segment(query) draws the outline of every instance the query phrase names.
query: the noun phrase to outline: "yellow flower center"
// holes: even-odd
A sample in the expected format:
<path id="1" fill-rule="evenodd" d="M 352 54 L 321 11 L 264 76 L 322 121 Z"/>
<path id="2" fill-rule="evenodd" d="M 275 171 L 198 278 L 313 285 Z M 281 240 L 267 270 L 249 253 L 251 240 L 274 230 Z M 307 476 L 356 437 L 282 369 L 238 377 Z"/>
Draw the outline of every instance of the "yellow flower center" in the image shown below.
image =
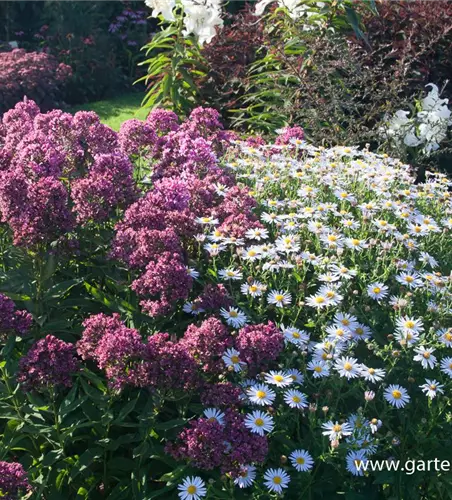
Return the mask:
<path id="1" fill-rule="evenodd" d="M 324 303 L 325 302 L 325 298 L 321 296 L 315 298 L 315 303 L 320 304 Z"/>
<path id="2" fill-rule="evenodd" d="M 257 418 L 255 421 L 255 425 L 259 426 L 257 427 L 262 427 L 264 424 L 264 420 L 260 418 Z"/>
<path id="3" fill-rule="evenodd" d="M 375 369 L 371 368 L 370 367 L 368 371 L 369 373 L 369 374 L 373 375 L 375 373 Z"/>
<path id="4" fill-rule="evenodd" d="M 373 291 L 375 294 L 379 294 L 381 292 L 381 288 L 377 287 L 376 286 L 373 290 Z"/>
<path id="5" fill-rule="evenodd" d="M 259 288 L 255 285 L 251 285 L 250 287 L 250 291 L 252 292 L 256 292 L 258 289 Z"/>
<path id="6" fill-rule="evenodd" d="M 437 387 L 435 386 L 437 385 L 432 384 L 431 386 L 430 384 L 430 389 L 434 391 L 435 391 Z"/>
<path id="7" fill-rule="evenodd" d="M 344 369 L 347 371 L 351 371 L 353 367 L 352 364 L 351 364 L 347 362 L 347 363 L 344 364 Z"/>
<path id="8" fill-rule="evenodd" d="M 392 393 L 392 397 L 393 395 L 394 399 L 400 399 L 402 397 L 402 393 L 398 390 L 393 390 Z"/>
<path id="9" fill-rule="evenodd" d="M 430 354 L 429 352 L 425 352 L 424 354 L 423 352 L 423 356 L 425 359 L 429 359 L 430 358 Z"/>
<path id="10" fill-rule="evenodd" d="M 295 403 L 299 403 L 301 400 L 301 398 L 295 395 L 292 397 L 292 401 Z"/>
<path id="11" fill-rule="evenodd" d="M 229 312 L 230 317 L 234 318 L 238 316 L 238 313 L 235 311 L 233 310 Z"/>
<path id="12" fill-rule="evenodd" d="M 256 396 L 258 399 L 262 399 L 266 397 L 266 392 L 264 391 L 258 391 L 256 392 Z"/>
<path id="13" fill-rule="evenodd" d="M 338 424 L 335 424 L 333 427 L 333 431 L 337 433 L 341 431 L 342 430 L 342 426 Z"/>
<path id="14" fill-rule="evenodd" d="M 194 485 L 190 485 L 187 489 L 187 493 L 191 495 L 192 495 L 196 494 L 197 490 L 197 487 Z"/>
<path id="15" fill-rule="evenodd" d="M 405 327 L 411 329 L 415 326 L 415 323 L 412 321 L 406 321 L 405 323 Z"/>
<path id="16" fill-rule="evenodd" d="M 233 355 L 232 357 L 231 355 L 231 359 L 230 357 L 232 363 L 235 364 L 239 363 L 239 357 L 237 355 Z"/>
<path id="17" fill-rule="evenodd" d="M 278 302 L 281 302 L 284 298 L 284 296 L 279 294 L 275 296 L 275 300 Z"/>
<path id="18" fill-rule="evenodd" d="M 281 375 L 276 375 L 273 377 L 274 381 L 278 382 L 282 382 L 284 379 L 285 378 Z"/>
<path id="19" fill-rule="evenodd" d="M 295 332 L 292 333 L 293 338 L 297 339 L 301 337 L 299 333 Z"/>
<path id="20" fill-rule="evenodd" d="M 405 279 L 406 282 L 410 283 L 414 281 L 414 278 L 410 276 L 406 276 Z"/>
<path id="21" fill-rule="evenodd" d="M 303 465 L 305 463 L 305 459 L 302 457 L 297 457 L 296 459 L 296 463 L 300 465 Z"/>
<path id="22" fill-rule="evenodd" d="M 273 479 L 273 483 L 277 485 L 280 485 L 282 482 L 282 478 L 279 476 L 275 476 Z"/>
<path id="23" fill-rule="evenodd" d="M 322 367 L 320 366 L 316 366 L 314 369 L 315 372 L 320 373 L 322 372 Z M 451 367 L 452 369 L 452 365 L 451 363 Z"/>

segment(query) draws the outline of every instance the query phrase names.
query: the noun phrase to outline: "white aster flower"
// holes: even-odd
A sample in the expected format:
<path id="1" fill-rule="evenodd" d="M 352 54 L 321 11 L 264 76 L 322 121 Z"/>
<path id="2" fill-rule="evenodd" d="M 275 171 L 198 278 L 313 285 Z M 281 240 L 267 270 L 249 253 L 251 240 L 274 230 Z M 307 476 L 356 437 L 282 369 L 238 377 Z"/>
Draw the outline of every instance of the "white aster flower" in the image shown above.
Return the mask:
<path id="1" fill-rule="evenodd" d="M 274 424 L 272 416 L 259 410 L 256 410 L 246 416 L 244 422 L 245 426 L 251 430 L 251 432 L 258 434 L 262 436 L 272 431 L 274 427 Z"/>
<path id="2" fill-rule="evenodd" d="M 360 365 L 357 359 L 350 357 L 342 357 L 337 359 L 334 366 L 335 370 L 343 377 L 345 377 L 348 379 L 356 378 L 360 376 Z"/>
<path id="3" fill-rule="evenodd" d="M 325 429 L 322 434 L 329 437 L 330 441 L 338 441 L 343 437 L 351 435 L 353 430 L 349 423 L 346 422 L 342 424 L 330 420 L 326 423 L 322 424 L 322 428 Z"/>
<path id="4" fill-rule="evenodd" d="M 320 378 L 324 377 L 329 376 L 330 372 L 330 370 L 329 366 L 326 362 L 321 359 L 317 359 L 309 362 L 307 366 L 307 369 L 313 372 L 313 377 L 316 378 Z"/>
<path id="5" fill-rule="evenodd" d="M 414 361 L 420 362 L 423 368 L 426 369 L 430 368 L 430 369 L 434 368 L 437 363 L 437 360 L 433 353 L 436 350 L 432 348 L 425 348 L 424 346 L 420 346 L 414 350 L 417 353 L 413 358 Z"/>
<path id="6" fill-rule="evenodd" d="M 265 374 L 264 379 L 265 382 L 269 384 L 275 385 L 278 387 L 285 387 L 293 383 L 293 379 L 286 373 L 284 372 L 270 371 L 271 372 Z"/>
<path id="7" fill-rule="evenodd" d="M 275 307 L 283 308 L 283 307 L 291 304 L 292 299 L 290 293 L 281 291 L 272 291 L 268 294 L 267 299 L 268 303 L 277 306 Z"/>
<path id="8" fill-rule="evenodd" d="M 265 472 L 264 477 L 264 485 L 268 488 L 270 492 L 282 493 L 283 489 L 287 488 L 290 481 L 290 476 L 281 468 L 276 469 L 269 469 Z"/>
<path id="9" fill-rule="evenodd" d="M 397 408 L 402 408 L 410 401 L 410 397 L 407 392 L 405 388 L 404 388 L 399 385 L 395 384 L 396 385 L 391 385 L 386 388 L 384 392 L 384 398 L 393 406 Z"/>
<path id="10" fill-rule="evenodd" d="M 290 454 L 289 458 L 293 466 L 297 471 L 301 472 L 305 472 L 311 470 L 314 464 L 314 461 L 311 456 L 306 450 L 299 449 L 294 451 Z"/>
<path id="11" fill-rule="evenodd" d="M 241 361 L 239 356 L 240 352 L 232 348 L 228 348 L 225 352 L 222 358 L 227 368 L 232 367 L 235 372 L 240 372 L 246 364 L 245 362 Z"/>
<path id="12" fill-rule="evenodd" d="M 379 301 L 387 297 L 387 296 L 389 292 L 389 288 L 385 285 L 383 283 L 377 282 L 378 283 L 373 283 L 367 286 L 367 293 L 369 297 L 375 300 Z"/>
<path id="13" fill-rule="evenodd" d="M 249 399 L 252 403 L 262 406 L 271 405 L 276 397 L 275 392 L 271 388 L 264 384 L 256 384 L 248 389 L 246 392 Z"/>
<path id="14" fill-rule="evenodd" d="M 248 295 L 252 297 L 257 297 L 262 296 L 263 291 L 265 291 L 267 287 L 267 286 L 258 281 L 254 281 L 251 283 L 246 283 L 242 284 L 240 289 L 243 294 Z"/>
<path id="15" fill-rule="evenodd" d="M 420 386 L 419 386 L 422 390 L 430 399 L 434 399 L 438 394 L 444 394 L 444 385 L 439 383 L 435 380 L 426 379 L 426 383 Z"/>
<path id="16" fill-rule="evenodd" d="M 306 408 L 308 405 L 307 397 L 299 391 L 295 390 L 289 390 L 284 393 L 284 400 L 289 407 L 299 409 Z"/>
<path id="17" fill-rule="evenodd" d="M 245 314 L 237 308 L 229 307 L 228 309 L 222 308 L 220 309 L 220 313 L 222 317 L 226 320 L 227 324 L 235 328 L 240 328 L 247 323 L 247 318 Z"/>
<path id="18" fill-rule="evenodd" d="M 246 488 L 250 486 L 254 483 L 256 476 L 256 467 L 252 465 L 246 465 L 241 467 L 238 477 L 234 479 L 234 484 L 241 488 Z"/>
<path id="19" fill-rule="evenodd" d="M 367 381 L 374 383 L 378 382 L 384 379 L 386 373 L 385 370 L 376 368 L 370 368 L 362 364 L 360 368 L 361 376 Z"/>
<path id="20" fill-rule="evenodd" d="M 203 413 L 206 419 L 210 421 L 215 421 L 222 425 L 224 424 L 224 420 L 225 414 L 221 411 L 215 408 L 206 408 Z"/>
<path id="21" fill-rule="evenodd" d="M 219 278 L 223 280 L 229 280 L 234 281 L 243 279 L 243 275 L 241 271 L 231 268 L 227 268 L 229 269 L 224 269 L 219 271 L 218 274 Z"/>
<path id="22" fill-rule="evenodd" d="M 292 378 L 294 384 L 296 384 L 300 385 L 303 383 L 304 379 L 304 377 L 300 371 L 296 369 L 290 369 L 285 373 Z"/>
<path id="23" fill-rule="evenodd" d="M 366 450 L 355 450 L 357 451 L 351 450 L 353 451 L 349 451 L 346 457 L 346 467 L 349 472 L 356 476 L 364 476 L 364 470 L 363 465 L 366 466 L 367 458 L 366 454 Z"/>
<path id="24" fill-rule="evenodd" d="M 441 360 L 440 368 L 441 366 L 441 371 L 447 375 L 451 378 L 452 378 L 452 357 L 446 357 Z"/>
<path id="25" fill-rule="evenodd" d="M 207 491 L 204 481 L 200 478 L 194 476 L 185 478 L 184 480 L 178 487 L 179 492 L 178 495 L 181 500 L 198 500 L 206 495 Z"/>

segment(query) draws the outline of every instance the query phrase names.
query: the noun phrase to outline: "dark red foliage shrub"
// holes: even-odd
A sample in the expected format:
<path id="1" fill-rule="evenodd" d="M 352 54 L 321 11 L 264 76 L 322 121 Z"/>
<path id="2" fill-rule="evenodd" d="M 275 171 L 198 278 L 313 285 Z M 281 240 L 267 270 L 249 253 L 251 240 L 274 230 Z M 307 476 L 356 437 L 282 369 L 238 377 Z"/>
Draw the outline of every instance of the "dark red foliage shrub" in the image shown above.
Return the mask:
<path id="1" fill-rule="evenodd" d="M 27 52 L 23 49 L 16 49 L 9 52 L 0 53 L 0 114 L 11 108 L 25 96 L 35 101 L 45 111 L 58 106 L 62 102 L 65 82 L 72 73 L 71 67 L 58 61 L 52 56 L 44 53 L 34 52 Z"/>
<path id="2" fill-rule="evenodd" d="M 254 5 L 247 6 L 237 14 L 225 14 L 225 26 L 218 33 L 211 43 L 204 46 L 202 52 L 209 66 L 207 78 L 201 83 L 204 96 L 207 102 L 218 109 L 222 109 L 224 113 L 235 106 L 238 98 L 242 94 L 241 80 L 246 77 L 247 68 L 256 58 L 256 53 L 262 43 L 264 24 L 260 17 L 254 15 Z"/>
<path id="3" fill-rule="evenodd" d="M 368 63 L 373 64 L 384 63 L 384 68 L 396 78 L 406 79 L 408 86 L 405 93 L 418 92 L 422 85 L 431 82 L 441 85 L 452 76 L 452 5 L 449 1 L 443 0 L 432 1 L 424 0 L 416 1 L 379 1 L 377 5 L 379 16 L 363 15 L 371 51 L 368 55 Z"/>

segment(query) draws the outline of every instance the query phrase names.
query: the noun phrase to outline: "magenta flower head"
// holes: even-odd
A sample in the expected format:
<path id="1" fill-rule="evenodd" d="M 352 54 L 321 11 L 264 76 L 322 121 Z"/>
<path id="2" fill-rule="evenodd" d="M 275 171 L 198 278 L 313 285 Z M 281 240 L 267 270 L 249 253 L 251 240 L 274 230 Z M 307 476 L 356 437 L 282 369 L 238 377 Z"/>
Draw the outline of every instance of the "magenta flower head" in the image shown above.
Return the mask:
<path id="1" fill-rule="evenodd" d="M 229 408 L 224 411 L 224 418 L 222 423 L 212 419 L 203 418 L 190 422 L 190 427 L 181 432 L 176 443 L 167 444 L 166 451 L 178 460 L 189 460 L 195 466 L 204 470 L 209 470 L 219 467 L 222 474 L 238 475 L 243 466 L 250 463 L 263 463 L 268 452 L 268 438 L 251 433 L 244 423 L 244 416 L 235 410 Z"/>
<path id="2" fill-rule="evenodd" d="M 119 314 L 115 313 L 111 316 L 101 313 L 99 314 L 90 316 L 82 324 L 84 327 L 81 340 L 77 341 L 77 352 L 83 360 L 96 360 L 96 350 L 102 337 L 108 333 L 114 333 L 124 327 Z"/>
<path id="3" fill-rule="evenodd" d="M 31 487 L 28 480 L 27 475 L 22 465 L 18 463 L 9 463 L 4 461 L 0 461 L 0 498 L 3 500 L 18 500 L 31 490 Z"/>
<path id="4" fill-rule="evenodd" d="M 118 138 L 121 150 L 128 156 L 142 156 L 151 151 L 157 141 L 157 135 L 153 128 L 150 124 L 137 119 L 130 119 L 122 123 L 118 134 Z"/>
<path id="5" fill-rule="evenodd" d="M 236 339 L 235 344 L 236 349 L 240 351 L 240 358 L 247 363 L 251 376 L 266 368 L 269 363 L 277 359 L 283 348 L 284 344 L 284 338 L 281 332 L 271 321 L 266 324 L 249 325 L 240 330 Z"/>
<path id="6" fill-rule="evenodd" d="M 170 132 L 178 131 L 179 125 L 179 121 L 177 116 L 174 112 L 167 110 L 159 109 L 155 109 L 147 116 L 146 123 L 159 135 L 164 135 Z"/>
<path id="7" fill-rule="evenodd" d="M 222 407 L 239 406 L 242 402 L 243 390 L 230 382 L 220 382 L 213 384 L 205 384 L 202 389 L 201 398 L 201 403 L 207 407 Z"/>
<path id="8" fill-rule="evenodd" d="M 230 333 L 220 320 L 212 317 L 202 322 L 200 326 L 190 325 L 187 329 L 180 343 L 186 347 L 196 360 L 202 367 L 203 371 L 213 373 L 218 373 L 222 371 L 223 367 L 220 360 L 226 349 L 232 346 L 233 340 Z"/>
<path id="9" fill-rule="evenodd" d="M 0 341 L 4 340 L 9 334 L 24 335 L 28 332 L 32 324 L 32 318 L 31 314 L 23 310 L 16 310 L 16 307 L 13 301 L 8 297 L 0 293 Z"/>
<path id="10" fill-rule="evenodd" d="M 170 341 L 168 333 L 157 333 L 148 337 L 146 349 L 146 374 L 147 384 L 158 389 L 175 390 L 183 389 L 188 390 L 196 388 L 198 383 L 197 363 L 185 345 L 181 343 Z"/>
<path id="11" fill-rule="evenodd" d="M 126 327 L 122 324 L 120 328 L 109 331 L 103 335 L 99 342 L 95 352 L 95 359 L 97 360 L 99 368 L 105 370 L 106 375 L 110 385 L 113 389 L 120 390 L 127 386 L 140 387 L 143 383 L 144 377 L 143 359 L 145 355 L 145 346 L 138 331 Z"/>
<path id="12" fill-rule="evenodd" d="M 67 387 L 72 387 L 72 375 L 79 370 L 79 363 L 75 353 L 75 348 L 73 344 L 67 343 L 51 335 L 47 335 L 46 337 L 36 342 L 25 356 L 20 359 L 19 364 L 18 380 L 26 391 L 35 391 L 39 392 L 60 386 Z"/>
<path id="13" fill-rule="evenodd" d="M 72 183 L 72 196 L 77 214 L 77 221 L 81 223 L 90 221 L 99 222 L 105 221 L 119 209 L 124 209 L 136 199 L 137 193 L 133 178 L 133 166 L 127 156 L 117 153 L 115 154 L 99 154 L 95 156 L 87 176 Z"/>

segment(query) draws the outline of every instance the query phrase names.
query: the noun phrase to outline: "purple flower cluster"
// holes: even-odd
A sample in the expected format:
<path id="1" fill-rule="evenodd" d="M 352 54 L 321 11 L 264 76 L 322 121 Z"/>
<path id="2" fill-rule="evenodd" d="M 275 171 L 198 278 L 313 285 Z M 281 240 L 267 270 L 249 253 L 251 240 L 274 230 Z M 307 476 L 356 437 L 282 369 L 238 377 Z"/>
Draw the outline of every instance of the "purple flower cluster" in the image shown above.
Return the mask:
<path id="1" fill-rule="evenodd" d="M 201 403 L 208 407 L 222 407 L 239 406 L 242 401 L 243 392 L 240 387 L 234 385 L 230 382 L 218 382 L 220 383 L 208 384 L 204 384 L 201 396 Z"/>
<path id="2" fill-rule="evenodd" d="M 169 443 L 166 448 L 166 452 L 170 454 L 177 460 L 189 460 L 197 467 L 204 470 L 209 470 L 219 467 L 222 473 L 236 476 L 244 465 L 251 463 L 260 463 L 264 461 L 268 451 L 268 443 L 266 437 L 253 434 L 244 425 L 244 416 L 235 410 L 229 408 L 224 411 L 224 421 L 221 425 L 218 421 L 202 418 L 190 422 L 190 427 L 181 432 L 176 443 Z"/>
<path id="3" fill-rule="evenodd" d="M 155 387 L 161 389 L 186 389 L 195 387 L 198 382 L 196 361 L 184 344 L 180 342 L 172 342 L 167 333 L 157 333 L 151 336 L 144 343 L 137 330 L 127 328 L 122 322 L 117 314 L 110 316 L 99 314 L 89 318 L 83 323 L 84 329 L 81 340 L 77 344 L 77 351 L 82 358 L 94 360 L 100 369 L 104 370 L 112 388 L 120 390 L 126 386 L 139 387 Z"/>
<path id="4" fill-rule="evenodd" d="M 0 115 L 12 107 L 25 96 L 39 101 L 43 108 L 50 109 L 62 101 L 66 82 L 72 73 L 71 67 L 63 63 L 59 63 L 56 58 L 43 52 L 27 52 L 23 49 L 15 49 L 9 52 L 0 52 Z"/>
<path id="5" fill-rule="evenodd" d="M 3 500 L 17 500 L 31 490 L 31 487 L 27 478 L 27 475 L 22 465 L 18 463 L 9 463 L 4 461 L 0 461 L 0 497 Z"/>
<path id="6" fill-rule="evenodd" d="M 58 109 L 42 115 L 34 101 L 23 101 L 6 113 L 0 121 L 0 210 L 3 222 L 7 223 L 13 232 L 15 245 L 30 246 L 49 243 L 63 237 L 76 228 L 76 223 L 101 222 L 114 215 L 118 209 L 124 209 L 136 199 L 137 193 L 133 179 L 133 166 L 128 157 L 121 151 L 117 135 L 114 131 L 100 123 L 98 115 L 91 112 L 78 112 L 73 116 Z"/>
<path id="7" fill-rule="evenodd" d="M 157 333 L 147 338 L 146 354 L 147 376 L 147 384 L 163 390 L 178 389 L 183 389 L 188 390 L 197 387 L 199 384 L 196 361 L 183 343 L 170 340 L 169 334 L 163 333 Z"/>
<path id="8" fill-rule="evenodd" d="M 28 353 L 20 359 L 19 364 L 18 380 L 26 391 L 41 391 L 53 387 L 61 386 L 68 387 L 72 387 L 72 375 L 79 370 L 79 363 L 75 353 L 75 346 L 58 339 L 51 335 L 47 335 L 46 337 L 34 343 Z"/>
<path id="9" fill-rule="evenodd" d="M 241 329 L 238 334 L 235 343 L 235 347 L 239 350 L 241 359 L 247 363 L 249 373 L 253 375 L 266 368 L 269 362 L 274 361 L 280 354 L 284 346 L 284 339 L 281 332 L 271 321 L 266 324 L 248 325 Z"/>
<path id="10" fill-rule="evenodd" d="M 233 341 L 231 334 L 225 326 L 217 318 L 211 317 L 202 322 L 201 326 L 189 325 L 181 342 L 201 365 L 204 372 L 217 373 L 223 371 L 224 367 L 220 360 L 226 349 L 232 347 Z"/>
<path id="11" fill-rule="evenodd" d="M 32 324 L 32 318 L 31 314 L 23 310 L 16 310 L 16 307 L 13 301 L 8 297 L 0 293 L 0 341 L 4 340 L 8 334 L 26 335 Z"/>
<path id="12" fill-rule="evenodd" d="M 260 225 L 253 213 L 255 203 L 246 190 L 236 187 L 234 178 L 219 167 L 216 152 L 228 144 L 229 136 L 222 128 L 217 111 L 210 109 L 196 108 L 186 121 L 180 124 L 175 113 L 160 110 L 152 111 L 145 122 L 133 121 L 124 123 L 119 134 L 119 141 L 123 152 L 132 156 L 139 154 L 153 163 L 154 188 L 126 211 L 123 221 L 116 226 L 116 235 L 112 245 L 111 256 L 120 260 L 140 274 L 131 286 L 142 299 L 141 306 L 149 315 L 154 316 L 168 313 L 176 301 L 187 299 L 192 286 L 192 279 L 187 273 L 187 250 L 199 228 L 195 218 L 212 215 L 222 222 L 220 230 L 231 237 L 240 237 L 250 228 Z M 224 197 L 216 193 L 215 184 L 222 184 L 229 190 Z"/>

